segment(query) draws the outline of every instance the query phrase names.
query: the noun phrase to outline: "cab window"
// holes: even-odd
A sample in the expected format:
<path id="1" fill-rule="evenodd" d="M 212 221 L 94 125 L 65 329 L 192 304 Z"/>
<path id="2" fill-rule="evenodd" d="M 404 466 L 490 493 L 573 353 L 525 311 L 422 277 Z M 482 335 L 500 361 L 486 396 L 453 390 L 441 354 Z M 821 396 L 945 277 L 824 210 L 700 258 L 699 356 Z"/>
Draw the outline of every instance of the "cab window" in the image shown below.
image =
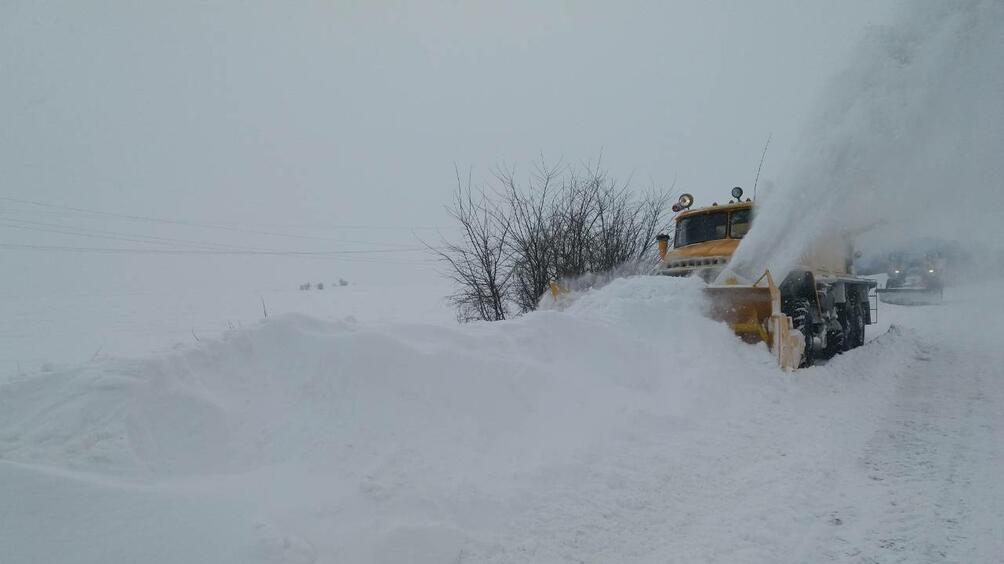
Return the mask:
<path id="1" fill-rule="evenodd" d="M 728 223 L 728 213 L 723 212 L 704 214 L 690 217 L 677 221 L 674 243 L 674 247 L 680 247 L 712 240 L 726 239 Z"/>
<path id="2" fill-rule="evenodd" d="M 751 225 L 752 210 L 747 209 L 735 211 L 730 214 L 730 238 L 737 239 L 743 238 L 749 230 Z"/>

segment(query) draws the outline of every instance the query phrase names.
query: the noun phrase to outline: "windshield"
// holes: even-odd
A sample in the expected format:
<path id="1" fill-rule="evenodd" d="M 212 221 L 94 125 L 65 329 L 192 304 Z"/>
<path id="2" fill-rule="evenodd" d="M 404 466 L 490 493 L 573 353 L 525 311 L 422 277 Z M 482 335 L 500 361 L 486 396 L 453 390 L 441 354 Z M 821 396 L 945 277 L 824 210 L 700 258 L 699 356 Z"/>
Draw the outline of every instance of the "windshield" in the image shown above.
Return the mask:
<path id="1" fill-rule="evenodd" d="M 751 226 L 752 210 L 748 209 L 741 209 L 736 211 L 705 214 L 690 217 L 677 221 L 674 243 L 674 248 L 713 240 L 719 240 L 727 238 L 740 239 L 746 235 Z"/>
<path id="2" fill-rule="evenodd" d="M 730 237 L 734 239 L 742 239 L 749 230 L 751 223 L 751 210 L 746 210 L 740 210 L 732 212 L 730 218 Z"/>
<path id="3" fill-rule="evenodd" d="M 678 247 L 713 240 L 725 239 L 726 235 L 728 214 L 723 212 L 698 215 L 677 221 L 674 242 L 674 246 Z"/>

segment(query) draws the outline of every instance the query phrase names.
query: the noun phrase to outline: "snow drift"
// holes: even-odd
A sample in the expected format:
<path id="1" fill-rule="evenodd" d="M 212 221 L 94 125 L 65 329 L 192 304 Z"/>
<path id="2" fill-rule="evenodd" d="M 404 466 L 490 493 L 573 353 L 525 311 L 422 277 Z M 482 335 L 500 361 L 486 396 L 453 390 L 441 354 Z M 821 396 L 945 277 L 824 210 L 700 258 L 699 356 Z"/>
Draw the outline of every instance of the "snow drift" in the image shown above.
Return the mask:
<path id="1" fill-rule="evenodd" d="M 536 436 L 543 448 L 530 456 L 545 456 L 559 442 L 574 446 L 574 435 L 587 436 L 604 427 L 640 393 L 684 410 L 679 398 L 650 396 L 667 387 L 659 336 L 667 336 L 666 348 L 687 351 L 673 362 L 684 369 L 710 350 L 735 347 L 729 330 L 700 316 L 701 295 L 694 283 L 659 279 L 618 280 L 608 290 L 586 295 L 565 312 L 547 312 L 506 323 L 466 327 L 396 324 L 369 326 L 350 321 L 329 323 L 294 314 L 267 321 L 254 330 L 230 332 L 221 340 L 190 351 L 148 361 L 101 361 L 67 372 L 38 375 L 8 384 L 2 397 L 0 426 L 14 437 L 2 445 L 6 460 L 145 474 L 178 474 L 249 471 L 265 464 L 308 458 L 329 461 L 366 458 L 369 444 L 382 444 L 405 432 L 442 440 L 444 448 L 463 450 L 492 467 L 509 461 L 490 459 L 492 445 L 509 440 L 522 441 L 542 430 L 570 433 L 562 438 Z M 769 367 L 769 357 L 750 349 L 722 372 L 738 372 L 749 359 Z M 563 412 L 569 428 L 552 417 Z M 427 463 L 440 464 L 439 451 Z M 583 424 L 597 429 L 581 434 Z"/>
<path id="2" fill-rule="evenodd" d="M 539 312 L 514 321 L 466 326 L 394 323 L 324 322 L 298 315 L 276 318 L 189 351 L 146 360 L 103 360 L 72 370 L 31 376 L 0 386 L 0 521 L 4 561 L 98 562 L 114 555 L 125 561 L 168 562 L 564 562 L 600 553 L 608 561 L 681 553 L 681 561 L 780 551 L 792 514 L 762 515 L 763 509 L 793 493 L 774 480 L 745 492 L 762 470 L 794 464 L 798 473 L 815 476 L 819 465 L 843 465 L 833 441 L 855 444 L 866 439 L 868 429 L 855 422 L 837 435 L 791 422 L 816 410 L 863 421 L 882 403 L 917 348 L 912 340 L 888 336 L 883 347 L 792 376 L 779 373 L 765 348 L 742 345 L 726 326 L 705 319 L 698 281 L 640 276 L 585 293 L 563 311 Z M 730 529 L 755 512 L 761 537 L 735 540 Z M 877 383 L 858 375 L 867 363 L 885 370 L 889 379 Z M 838 388 L 866 390 L 849 401 L 831 394 Z M 742 430 L 768 424 L 767 443 Z M 777 453 L 797 445 L 798 456 L 778 458 Z M 732 515 L 704 521 L 711 509 Z M 683 527 L 695 531 L 680 538 L 668 534 Z"/>

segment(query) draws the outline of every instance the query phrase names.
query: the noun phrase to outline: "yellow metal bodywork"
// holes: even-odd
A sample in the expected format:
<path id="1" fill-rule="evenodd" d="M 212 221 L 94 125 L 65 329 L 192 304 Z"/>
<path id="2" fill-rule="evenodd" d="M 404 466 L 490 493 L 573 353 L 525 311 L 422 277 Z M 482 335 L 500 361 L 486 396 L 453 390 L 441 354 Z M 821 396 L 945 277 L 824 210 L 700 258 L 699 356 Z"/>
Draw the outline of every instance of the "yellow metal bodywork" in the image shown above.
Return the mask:
<path id="1" fill-rule="evenodd" d="M 674 249 L 665 255 L 667 260 L 685 258 L 700 257 L 723 256 L 729 257 L 733 254 L 740 243 L 741 239 L 722 239 L 697 243 Z"/>
<path id="2" fill-rule="evenodd" d="M 726 204 L 707 206 L 693 209 L 689 209 L 678 214 L 675 219 L 684 219 L 690 217 L 712 213 L 727 212 L 753 208 L 754 202 L 735 202 Z"/>
<path id="3" fill-rule="evenodd" d="M 806 345 L 802 333 L 793 329 L 791 319 L 781 311 L 780 292 L 768 270 L 752 285 L 729 284 L 708 286 L 704 290 L 709 297 L 711 318 L 726 322 L 747 343 L 765 342 L 776 358 L 779 366 L 785 370 L 793 370 L 799 366 Z"/>
<path id="4" fill-rule="evenodd" d="M 557 281 L 551 280 L 549 283 L 549 288 L 553 298 L 556 301 L 562 296 L 568 293 L 568 290 L 560 285 Z"/>

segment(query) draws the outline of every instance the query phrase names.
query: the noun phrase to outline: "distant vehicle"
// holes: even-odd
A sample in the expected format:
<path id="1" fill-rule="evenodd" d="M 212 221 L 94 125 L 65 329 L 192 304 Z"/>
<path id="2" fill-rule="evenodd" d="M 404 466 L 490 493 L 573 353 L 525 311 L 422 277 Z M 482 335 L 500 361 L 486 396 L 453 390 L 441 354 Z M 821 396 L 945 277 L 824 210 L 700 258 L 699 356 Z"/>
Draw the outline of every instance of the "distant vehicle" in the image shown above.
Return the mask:
<path id="1" fill-rule="evenodd" d="M 938 253 L 927 253 L 923 255 L 902 252 L 890 254 L 888 264 L 887 280 L 884 289 L 878 290 L 879 298 L 885 303 L 900 305 L 931 305 L 941 303 L 943 299 L 943 290 L 944 286 L 942 274 L 945 262 Z"/>

